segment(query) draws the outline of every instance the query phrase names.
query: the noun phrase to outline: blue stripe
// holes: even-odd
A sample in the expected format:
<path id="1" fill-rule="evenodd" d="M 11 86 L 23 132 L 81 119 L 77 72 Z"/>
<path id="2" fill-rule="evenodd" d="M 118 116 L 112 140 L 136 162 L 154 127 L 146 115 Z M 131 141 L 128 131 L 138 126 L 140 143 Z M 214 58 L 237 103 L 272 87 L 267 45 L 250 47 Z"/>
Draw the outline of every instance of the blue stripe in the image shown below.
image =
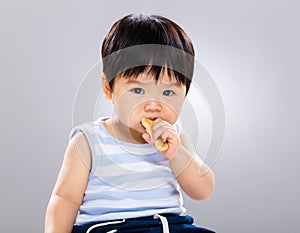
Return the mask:
<path id="1" fill-rule="evenodd" d="M 147 172 L 133 172 L 132 174 L 117 176 L 101 176 L 101 172 L 99 175 L 101 179 L 108 183 L 113 185 L 122 186 L 122 185 L 134 182 L 139 182 L 145 186 L 149 180 L 154 179 L 159 177 L 163 177 L 163 178 L 168 180 L 169 182 L 175 179 L 174 175 L 168 171 L 160 171 L 159 173 L 154 170 Z M 161 183 L 157 185 L 163 185 Z M 93 174 L 97 176 L 98 172 L 97 174 Z"/>
<path id="2" fill-rule="evenodd" d="M 116 149 L 124 150 L 122 149 L 126 148 L 126 152 L 127 151 L 131 149 L 134 150 L 149 151 L 155 151 L 152 145 L 148 144 L 149 143 L 142 144 L 138 144 L 128 143 L 124 141 L 120 141 L 115 139 L 111 140 L 113 139 L 109 137 L 101 137 L 98 135 L 96 135 L 94 139 L 94 142 L 98 144 L 102 147 L 105 148 L 105 146 L 109 145 L 112 146 L 116 146 Z"/>

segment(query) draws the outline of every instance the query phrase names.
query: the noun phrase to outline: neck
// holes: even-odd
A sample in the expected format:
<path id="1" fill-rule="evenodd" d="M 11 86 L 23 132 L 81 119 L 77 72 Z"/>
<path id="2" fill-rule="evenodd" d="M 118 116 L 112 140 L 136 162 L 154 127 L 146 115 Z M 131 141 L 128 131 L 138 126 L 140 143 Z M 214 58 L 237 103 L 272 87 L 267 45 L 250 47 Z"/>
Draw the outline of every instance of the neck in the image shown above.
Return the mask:
<path id="1" fill-rule="evenodd" d="M 140 132 L 137 132 L 136 130 L 129 128 L 125 125 L 118 119 L 112 118 L 114 119 L 109 119 L 104 122 L 104 124 L 109 133 L 114 137 L 119 140 L 124 141 L 129 143 L 140 144 L 145 144 L 146 142 L 142 137 Z"/>

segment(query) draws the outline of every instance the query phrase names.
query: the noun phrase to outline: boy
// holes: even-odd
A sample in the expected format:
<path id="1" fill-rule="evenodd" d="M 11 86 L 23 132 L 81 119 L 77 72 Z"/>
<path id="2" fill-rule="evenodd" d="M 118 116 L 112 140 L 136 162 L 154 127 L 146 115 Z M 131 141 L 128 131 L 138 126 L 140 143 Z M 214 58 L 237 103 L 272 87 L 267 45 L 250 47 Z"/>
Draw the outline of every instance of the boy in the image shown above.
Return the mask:
<path id="1" fill-rule="evenodd" d="M 115 23 L 105 38 L 102 45 L 103 70 L 102 81 L 103 92 L 107 100 L 113 101 L 114 113 L 111 118 L 100 118 L 93 122 L 73 128 L 62 166 L 47 209 L 45 227 L 45 233 L 110 232 L 212 232 L 210 230 L 192 225 L 193 219 L 189 216 L 181 216 L 184 212 L 181 193 L 179 187 L 190 197 L 197 200 L 207 199 L 214 191 L 214 174 L 196 155 L 189 136 L 176 124 L 183 103 L 190 86 L 193 69 L 194 49 L 191 41 L 182 28 L 167 18 L 155 15 L 147 16 L 142 14 L 126 16 Z M 159 152 L 156 145 L 158 140 L 168 146 Z"/>

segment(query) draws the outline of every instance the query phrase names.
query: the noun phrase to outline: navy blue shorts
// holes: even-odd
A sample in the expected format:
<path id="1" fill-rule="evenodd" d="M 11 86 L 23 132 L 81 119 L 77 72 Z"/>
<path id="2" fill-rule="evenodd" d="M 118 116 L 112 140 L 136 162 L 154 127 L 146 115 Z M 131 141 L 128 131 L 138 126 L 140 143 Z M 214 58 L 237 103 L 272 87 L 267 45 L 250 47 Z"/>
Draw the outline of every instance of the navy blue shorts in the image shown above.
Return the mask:
<path id="1" fill-rule="evenodd" d="M 110 222 L 103 222 L 91 223 L 83 225 L 74 225 L 72 233 L 86 233 L 89 229 L 89 233 L 105 233 L 109 232 L 124 233 L 163 233 L 163 221 L 159 218 L 154 218 L 154 216 L 147 216 L 149 217 L 131 218 L 123 220 L 114 220 Z M 204 228 L 193 225 L 193 219 L 190 215 L 184 216 L 180 216 L 172 214 L 160 214 L 166 218 L 168 227 L 170 233 L 215 233 L 214 231 Z"/>

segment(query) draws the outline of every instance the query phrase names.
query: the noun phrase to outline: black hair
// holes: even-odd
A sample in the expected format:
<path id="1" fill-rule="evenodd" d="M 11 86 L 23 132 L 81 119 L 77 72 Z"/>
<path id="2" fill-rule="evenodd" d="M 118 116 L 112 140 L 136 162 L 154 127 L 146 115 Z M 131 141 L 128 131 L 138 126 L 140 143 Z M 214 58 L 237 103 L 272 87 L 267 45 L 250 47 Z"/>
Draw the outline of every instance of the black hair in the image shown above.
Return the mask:
<path id="1" fill-rule="evenodd" d="M 171 20 L 159 15 L 131 14 L 122 18 L 113 24 L 110 30 L 104 39 L 102 44 L 101 53 L 103 60 L 103 72 L 109 82 L 110 87 L 113 89 L 114 81 L 116 76 L 121 74 L 125 77 L 136 77 L 140 74 L 147 72 L 155 76 L 156 80 L 158 80 L 162 71 L 166 68 L 169 76 L 173 75 L 176 78 L 177 82 L 186 86 L 186 93 L 188 92 L 193 74 L 195 52 L 191 40 L 183 29 Z M 147 47 L 152 49 L 140 50 L 135 54 L 127 53 L 123 54 L 118 52 L 137 45 L 160 45 L 164 47 Z M 130 57 L 136 60 L 139 59 L 142 54 L 145 60 L 143 64 L 134 65 L 130 64 Z M 159 59 L 159 65 L 152 62 L 155 57 Z M 165 47 L 170 48 L 167 52 L 161 52 Z M 175 69 L 179 65 L 181 69 Z"/>

